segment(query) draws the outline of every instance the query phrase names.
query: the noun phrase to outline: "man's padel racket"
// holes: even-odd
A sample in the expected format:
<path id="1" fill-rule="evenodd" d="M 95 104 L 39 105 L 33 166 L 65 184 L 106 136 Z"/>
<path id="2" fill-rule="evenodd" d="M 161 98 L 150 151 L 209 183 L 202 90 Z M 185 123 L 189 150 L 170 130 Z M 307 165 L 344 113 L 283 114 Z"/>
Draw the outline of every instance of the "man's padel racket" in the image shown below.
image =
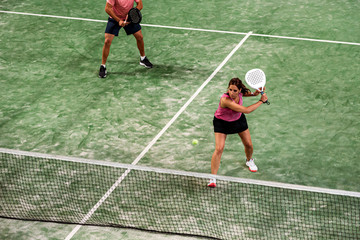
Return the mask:
<path id="1" fill-rule="evenodd" d="M 134 24 L 138 24 L 140 23 L 142 19 L 142 15 L 139 9 L 137 8 L 133 8 L 129 10 L 128 15 L 126 21 L 126 22 L 130 22 Z"/>
<path id="2" fill-rule="evenodd" d="M 266 77 L 264 72 L 260 69 L 252 69 L 247 72 L 245 76 L 245 80 L 250 87 L 254 89 L 258 90 L 262 93 L 260 94 L 264 94 L 263 90 L 266 83 Z M 269 104 L 271 103 L 267 101 L 265 103 Z"/>

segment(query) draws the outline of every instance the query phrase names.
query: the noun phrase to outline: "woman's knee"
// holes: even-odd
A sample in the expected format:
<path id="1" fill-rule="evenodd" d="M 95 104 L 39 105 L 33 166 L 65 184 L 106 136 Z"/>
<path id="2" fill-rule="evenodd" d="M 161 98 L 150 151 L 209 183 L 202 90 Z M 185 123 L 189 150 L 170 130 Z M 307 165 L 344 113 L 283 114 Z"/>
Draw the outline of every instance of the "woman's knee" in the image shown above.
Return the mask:
<path id="1" fill-rule="evenodd" d="M 245 148 L 248 149 L 253 150 L 253 146 L 252 142 L 245 142 L 244 145 Z"/>
<path id="2" fill-rule="evenodd" d="M 224 146 L 216 146 L 215 149 L 216 154 L 221 155 L 222 154 L 224 150 Z"/>

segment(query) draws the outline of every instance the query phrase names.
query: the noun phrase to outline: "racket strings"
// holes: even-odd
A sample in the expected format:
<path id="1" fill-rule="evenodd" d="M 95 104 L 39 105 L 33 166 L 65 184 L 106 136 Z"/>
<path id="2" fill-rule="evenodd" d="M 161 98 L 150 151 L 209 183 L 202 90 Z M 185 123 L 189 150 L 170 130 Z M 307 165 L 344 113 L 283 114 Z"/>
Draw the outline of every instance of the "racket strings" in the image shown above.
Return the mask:
<path id="1" fill-rule="evenodd" d="M 258 85 L 258 84 L 263 82 L 264 77 L 262 73 L 263 72 L 257 71 L 255 71 L 250 74 L 249 73 L 248 79 L 250 84 L 251 83 L 253 85 Z"/>
<path id="2" fill-rule="evenodd" d="M 139 18 L 138 14 L 134 13 L 136 12 L 131 12 L 133 13 L 130 15 L 130 17 L 133 23 L 134 22 L 138 22 L 139 20 Z"/>
<path id="3" fill-rule="evenodd" d="M 135 23 L 139 23 L 141 19 L 141 17 L 138 11 L 135 10 L 137 9 L 131 9 L 128 14 L 129 17 L 131 22 Z"/>

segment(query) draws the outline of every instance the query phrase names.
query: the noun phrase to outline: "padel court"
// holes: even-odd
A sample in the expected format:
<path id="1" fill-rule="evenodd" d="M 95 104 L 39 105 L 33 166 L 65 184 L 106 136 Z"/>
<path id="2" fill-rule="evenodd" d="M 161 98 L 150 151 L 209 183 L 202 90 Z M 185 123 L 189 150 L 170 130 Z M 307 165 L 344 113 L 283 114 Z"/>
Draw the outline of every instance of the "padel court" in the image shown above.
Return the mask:
<path id="1" fill-rule="evenodd" d="M 201 226 L 207 222 L 219 223 L 219 230 L 226 232 L 226 224 L 232 228 L 227 231 L 238 232 L 240 237 L 218 234 L 215 228 L 207 232 L 216 239 L 267 239 L 268 235 L 261 235 L 258 226 L 264 225 L 271 232 L 281 228 L 285 232 L 279 239 L 291 236 L 295 239 L 304 239 L 299 235 L 290 235 L 302 228 L 322 228 L 317 222 L 316 211 L 322 211 L 319 219 L 330 219 L 325 221 L 347 223 L 346 218 L 354 219 L 353 226 L 359 225 L 359 206 L 349 207 L 348 212 L 339 213 L 339 218 L 330 216 L 324 209 L 336 212 L 336 204 L 346 201 L 341 195 L 325 200 L 321 198 L 318 209 L 307 203 L 313 201 L 312 195 L 300 194 L 305 199 L 301 209 L 314 211 L 305 218 L 315 221 L 307 226 L 297 226 L 291 215 L 276 204 L 270 205 L 289 218 L 288 225 L 271 218 L 273 210 L 264 207 L 279 196 L 285 198 L 281 202 L 290 204 L 299 196 L 290 190 L 259 189 L 255 186 L 225 181 L 229 178 L 237 178 L 351 192 L 358 195 L 360 191 L 359 147 L 360 143 L 360 99 L 358 95 L 360 67 L 360 28 L 358 16 L 360 5 L 353 1 L 230 1 L 144 1 L 142 26 L 146 55 L 155 66 L 150 70 L 139 65 L 139 54 L 134 37 L 126 35 L 122 29 L 113 42 L 107 64 L 108 77 L 102 80 L 98 76 L 106 24 L 105 1 L 76 2 L 72 1 L 26 1 L 20 2 L 3 1 L 0 5 L 1 40 L 0 45 L 0 148 L 102 162 L 107 166 L 86 167 L 79 163 L 35 159 L 18 157 L 22 165 L 9 161 L 1 167 L 1 195 L 5 197 L 5 189 L 13 184 L 37 191 L 37 183 L 42 182 L 44 188 L 59 193 L 64 182 L 71 186 L 72 178 L 81 172 L 81 181 L 89 182 L 85 188 L 72 188 L 78 202 L 65 202 L 56 194 L 53 202 L 47 202 L 61 217 L 72 218 L 70 207 L 75 204 L 90 210 L 114 183 L 125 173 L 118 186 L 105 202 L 89 219 L 122 218 L 134 222 L 146 221 L 151 231 L 142 231 L 138 225 L 125 228 L 106 226 L 68 224 L 46 221 L 24 221 L 0 217 L 0 239 L 207 239 L 200 230 L 189 234 L 186 226 Z M 211 157 L 215 146 L 212 119 L 221 95 L 226 91 L 229 80 L 234 77 L 244 80 L 246 71 L 260 67 L 267 76 L 266 90 L 271 105 L 264 104 L 255 111 L 246 115 L 254 147 L 254 156 L 259 172 L 251 173 L 246 166 L 244 148 L 238 135 L 228 135 L 218 175 L 223 177 L 215 191 L 208 191 L 206 178 L 173 178 L 168 172 L 151 175 L 149 168 L 183 173 L 209 174 Z M 182 212 L 194 212 L 185 218 L 158 211 L 158 219 L 148 219 L 155 204 L 176 208 L 176 202 L 165 202 L 172 198 L 191 202 Z M 238 218 L 238 208 L 227 206 L 228 202 L 244 207 L 241 218 L 246 219 L 258 214 L 265 217 L 252 228 L 245 229 L 225 220 Z M 33 201 L 32 205 L 25 206 L 34 213 L 41 211 L 41 196 L 20 192 L 18 194 Z M 202 219 L 198 212 L 206 212 L 225 199 L 229 200 L 215 209 L 226 214 L 212 219 Z M 184 229 L 167 226 L 163 231 L 157 227 L 177 219 L 183 221 Z M 125 201 L 140 207 L 137 212 L 119 207 Z M 360 232 L 358 228 L 342 239 L 359 239 Z M 260 96 L 244 98 L 244 105 L 248 106 L 259 100 Z M 21 196 L 13 208 L 20 211 L 24 203 Z M 140 168 L 125 174 L 129 164 Z M 336 229 L 327 239 L 339 239 Z M 59 189 L 49 187 L 59 180 Z M 149 178 L 137 173 L 144 169 Z M 184 235 L 168 234 L 173 231 L 179 231 Z M 128 187 L 136 190 L 131 194 L 126 191 Z M 192 144 L 193 139 L 199 140 L 197 145 Z M 110 209 L 102 209 L 108 203 Z M 162 185 L 155 179 L 162 179 Z"/>

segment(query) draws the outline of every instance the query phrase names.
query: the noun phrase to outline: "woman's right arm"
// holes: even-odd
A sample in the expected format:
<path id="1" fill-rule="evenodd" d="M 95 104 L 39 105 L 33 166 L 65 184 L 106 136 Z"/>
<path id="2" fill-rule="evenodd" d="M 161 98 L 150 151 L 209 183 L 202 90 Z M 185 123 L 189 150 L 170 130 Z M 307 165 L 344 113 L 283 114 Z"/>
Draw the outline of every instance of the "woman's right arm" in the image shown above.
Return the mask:
<path id="1" fill-rule="evenodd" d="M 260 106 L 268 99 L 265 93 L 264 93 L 259 101 L 247 107 L 237 104 L 230 99 L 228 98 L 222 98 L 221 101 L 221 107 L 227 107 L 233 110 L 233 111 L 240 112 L 247 114 L 252 112 Z"/>

